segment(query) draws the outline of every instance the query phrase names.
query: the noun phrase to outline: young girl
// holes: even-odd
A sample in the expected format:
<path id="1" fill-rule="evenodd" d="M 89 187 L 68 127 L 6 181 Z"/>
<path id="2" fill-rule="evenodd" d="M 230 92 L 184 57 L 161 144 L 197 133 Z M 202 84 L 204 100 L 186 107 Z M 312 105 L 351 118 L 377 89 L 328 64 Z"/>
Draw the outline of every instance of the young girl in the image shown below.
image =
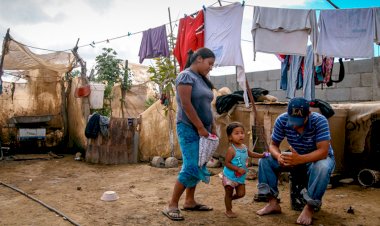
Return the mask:
<path id="1" fill-rule="evenodd" d="M 261 158 L 266 157 L 265 153 L 261 154 L 247 150 L 247 147 L 243 144 L 244 140 L 245 134 L 244 128 L 242 124 L 238 122 L 232 122 L 227 126 L 226 130 L 229 141 L 231 144 L 227 151 L 225 159 L 225 166 L 223 172 L 223 185 L 225 189 L 225 202 L 226 210 L 225 215 L 230 218 L 234 218 L 238 215 L 232 211 L 232 200 L 241 198 L 245 196 L 245 184 L 246 174 L 248 170 L 246 166 L 246 162 L 248 158 L 248 156 L 254 158 Z M 233 194 L 235 188 L 236 192 Z"/>

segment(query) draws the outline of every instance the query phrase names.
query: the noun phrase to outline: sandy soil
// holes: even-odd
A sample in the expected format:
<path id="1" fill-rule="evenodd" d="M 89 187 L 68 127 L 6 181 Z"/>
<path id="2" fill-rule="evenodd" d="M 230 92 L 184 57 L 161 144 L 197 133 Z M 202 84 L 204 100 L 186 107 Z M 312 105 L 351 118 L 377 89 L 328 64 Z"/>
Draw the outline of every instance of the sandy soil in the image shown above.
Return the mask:
<path id="1" fill-rule="evenodd" d="M 289 202 L 288 183 L 280 185 L 283 214 L 260 217 L 254 213 L 266 203 L 251 202 L 256 191 L 257 180 L 247 182 L 247 196 L 233 203 L 233 208 L 240 216 L 236 219 L 227 219 L 224 214 L 223 188 L 217 175 L 213 176 L 209 185 L 200 184 L 196 194 L 198 201 L 213 206 L 215 211 L 209 212 L 183 212 L 186 219 L 182 222 L 172 222 L 162 215 L 161 211 L 168 201 L 179 169 L 163 169 L 151 167 L 147 164 L 107 166 L 90 164 L 80 161 L 75 161 L 71 155 L 60 159 L 19 161 L 0 161 L 0 181 L 15 186 L 36 198 L 62 212 L 81 225 L 253 225 L 293 225 L 299 213 L 290 209 Z M 324 204 L 321 211 L 314 216 L 314 225 L 380 225 L 380 188 L 369 188 L 365 189 L 357 185 L 346 185 L 328 190 L 324 198 Z M 0 185 L 0 225 L 70 225 L 72 224 L 41 205 L 10 189 Z M 115 190 L 121 198 L 113 202 L 105 202 L 100 200 L 102 193 L 108 190 Z M 354 209 L 354 215 L 346 212 L 351 205 Z"/>

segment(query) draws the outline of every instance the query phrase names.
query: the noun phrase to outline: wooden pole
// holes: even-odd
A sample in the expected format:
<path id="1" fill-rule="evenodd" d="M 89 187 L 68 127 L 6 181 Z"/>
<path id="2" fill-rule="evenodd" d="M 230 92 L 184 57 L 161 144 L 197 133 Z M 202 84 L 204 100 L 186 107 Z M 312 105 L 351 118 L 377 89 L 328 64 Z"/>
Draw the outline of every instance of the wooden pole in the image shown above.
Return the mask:
<path id="1" fill-rule="evenodd" d="M 172 106 L 171 95 L 170 91 L 166 94 L 169 102 L 168 107 L 169 132 L 169 136 L 170 148 L 171 157 L 174 157 L 174 134 L 173 129 L 174 131 L 173 124 L 173 119 Z M 174 50 L 173 31 L 171 19 L 171 16 L 170 7 L 168 7 L 169 20 L 170 24 L 170 32 L 171 30 L 170 37 L 170 41 L 172 49 L 173 52 Z M 174 55 L 173 54 L 173 59 L 174 71 L 175 75 L 177 74 L 176 69 L 176 63 Z"/>
<path id="2" fill-rule="evenodd" d="M 3 66 L 5 53 L 6 55 L 8 51 L 8 43 L 10 39 L 10 35 L 9 34 L 10 30 L 8 27 L 7 32 L 3 41 L 2 51 L 0 65 L 0 96 L 2 93 L 2 83 L 1 78 L 3 74 Z"/>
<path id="3" fill-rule="evenodd" d="M 121 104 L 121 108 L 122 116 L 123 120 L 125 118 L 124 113 L 124 103 L 125 99 L 124 99 L 126 91 L 123 87 L 122 83 L 120 86 L 121 90 L 121 100 L 120 98 Z M 125 60 L 125 69 L 126 73 L 129 73 L 128 68 L 128 60 Z"/>
<path id="4" fill-rule="evenodd" d="M 174 44 L 173 31 L 171 17 L 170 7 L 168 7 L 169 20 L 170 26 L 170 40 L 172 51 L 174 51 Z M 176 71 L 176 61 L 174 55 L 173 56 L 173 61 L 174 69 L 174 73 L 177 74 Z"/>

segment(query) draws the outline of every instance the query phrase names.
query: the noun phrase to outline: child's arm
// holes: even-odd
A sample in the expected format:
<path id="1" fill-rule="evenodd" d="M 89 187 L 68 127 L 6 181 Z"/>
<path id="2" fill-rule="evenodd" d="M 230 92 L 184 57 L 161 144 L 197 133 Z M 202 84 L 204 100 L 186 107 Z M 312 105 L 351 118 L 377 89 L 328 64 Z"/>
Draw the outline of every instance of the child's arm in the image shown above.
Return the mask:
<path id="1" fill-rule="evenodd" d="M 232 170 L 241 174 L 244 174 L 245 172 L 246 171 L 242 168 L 240 168 L 232 164 L 231 162 L 235 155 L 235 150 L 231 147 L 229 147 L 226 154 L 225 161 L 225 167 L 226 167 Z"/>
<path id="2" fill-rule="evenodd" d="M 248 156 L 252 158 L 265 158 L 266 157 L 265 153 L 259 153 L 251 151 L 248 151 Z"/>

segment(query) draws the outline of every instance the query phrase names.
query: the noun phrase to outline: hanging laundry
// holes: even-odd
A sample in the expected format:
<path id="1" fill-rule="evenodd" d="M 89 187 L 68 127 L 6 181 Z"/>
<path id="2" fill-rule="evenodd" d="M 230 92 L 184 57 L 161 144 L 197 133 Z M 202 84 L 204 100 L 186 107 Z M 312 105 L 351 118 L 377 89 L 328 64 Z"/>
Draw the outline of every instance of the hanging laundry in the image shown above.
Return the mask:
<path id="1" fill-rule="evenodd" d="M 374 40 L 377 45 L 380 45 L 380 9 L 378 6 L 377 8 L 373 8 L 373 12 L 375 19 L 375 40 Z"/>
<path id="2" fill-rule="evenodd" d="M 220 7 L 209 7 L 205 9 L 205 46 L 213 51 L 216 57 L 215 66 L 237 66 L 237 81 L 242 89 L 244 90 L 244 101 L 248 107 L 248 98 L 246 90 L 246 78 L 244 69 L 244 65 L 241 48 L 241 31 L 244 8 L 240 3 L 237 2 L 232 4 Z"/>
<path id="3" fill-rule="evenodd" d="M 204 47 L 204 15 L 203 10 L 200 10 L 195 17 L 189 16 L 180 19 L 177 38 L 176 45 L 173 51 L 173 54 L 176 58 L 178 62 L 180 67 L 181 72 L 184 68 L 187 61 L 188 51 L 191 50 L 195 51 L 199 48 Z"/>
<path id="4" fill-rule="evenodd" d="M 315 85 L 324 84 L 329 83 L 330 81 L 334 63 L 334 58 L 332 57 L 323 57 L 322 61 L 322 65 L 316 67 L 315 70 Z"/>
<path id="5" fill-rule="evenodd" d="M 255 6 L 254 9 L 252 30 L 254 58 L 257 52 L 274 53 L 278 53 L 290 55 L 297 55 L 306 56 L 306 50 L 309 34 L 313 46 L 313 50 L 315 50 L 317 43 L 317 39 L 318 33 L 315 10 L 289 9 L 272 8 Z M 320 64 L 319 58 L 315 56 L 315 66 Z"/>
<path id="6" fill-rule="evenodd" d="M 302 88 L 303 84 L 302 71 L 301 65 L 303 62 L 304 57 L 303 56 L 291 55 L 289 59 L 290 61 L 287 83 L 286 97 L 290 99 L 294 97 L 295 97 L 296 91 L 298 89 Z"/>
<path id="7" fill-rule="evenodd" d="M 374 21 L 373 10 L 369 8 L 365 9 L 351 9 L 329 10 L 323 10 L 320 12 L 319 23 L 320 33 L 318 39 L 317 48 L 316 50 L 318 54 L 331 57 L 354 58 L 370 58 L 374 56 L 373 42 L 375 38 Z"/>
<path id="8" fill-rule="evenodd" d="M 325 84 L 329 87 L 333 85 L 333 83 L 338 83 L 342 81 L 343 81 L 345 74 L 345 70 L 344 65 L 342 59 L 343 58 L 339 58 L 340 69 L 339 70 L 338 80 L 333 80 L 331 76 L 330 79 L 330 80 Z"/>
<path id="9" fill-rule="evenodd" d="M 280 85 L 280 89 L 285 90 L 287 90 L 287 81 L 288 77 L 289 63 L 289 55 L 276 55 L 281 62 L 281 74 Z"/>
<path id="10" fill-rule="evenodd" d="M 304 67 L 303 86 L 303 97 L 309 101 L 315 98 L 315 93 L 314 74 L 314 66 L 313 62 L 314 60 L 314 56 L 312 46 L 308 46 L 307 49 L 307 54 L 304 59 Z"/>
<path id="11" fill-rule="evenodd" d="M 158 57 L 162 56 L 167 57 L 169 57 L 169 49 L 166 30 L 166 27 L 167 26 L 163 25 L 161 26 L 143 31 L 143 35 L 140 47 L 139 54 L 140 59 L 139 62 L 142 63 L 145 59 L 149 59 Z"/>

